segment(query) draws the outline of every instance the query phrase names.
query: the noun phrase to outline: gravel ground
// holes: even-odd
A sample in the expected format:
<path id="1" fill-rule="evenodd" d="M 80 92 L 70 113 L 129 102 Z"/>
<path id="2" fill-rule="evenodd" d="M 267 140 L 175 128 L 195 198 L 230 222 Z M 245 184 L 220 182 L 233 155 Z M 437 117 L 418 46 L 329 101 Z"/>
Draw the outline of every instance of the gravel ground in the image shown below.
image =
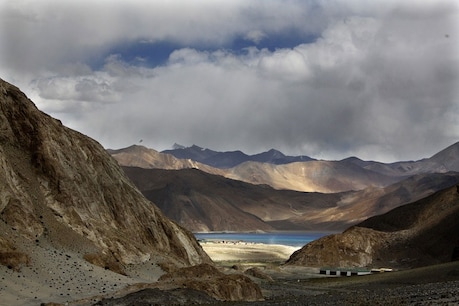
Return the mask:
<path id="1" fill-rule="evenodd" d="M 239 305 L 459 305 L 459 280 L 445 283 L 430 283 L 424 284 L 394 287 L 394 288 L 353 289 L 330 290 L 325 293 L 311 292 L 307 294 L 307 289 L 301 294 L 297 293 L 293 295 L 291 290 L 287 290 L 283 296 L 280 295 L 259 303 L 242 303 Z"/>
<path id="2" fill-rule="evenodd" d="M 402 271 L 377 274 L 367 276 L 310 278 L 311 274 L 303 274 L 305 278 L 298 278 L 302 273 L 292 273 L 291 267 L 287 273 L 265 270 L 266 273 L 274 277 L 274 282 L 258 281 L 263 290 L 266 301 L 256 302 L 221 303 L 221 305 L 249 305 L 253 306 L 264 305 L 459 305 L 459 261 L 441 265 Z"/>
<path id="3" fill-rule="evenodd" d="M 257 302 L 219 302 L 203 293 L 184 288 L 175 290 L 163 291 L 153 289 L 143 290 L 128 295 L 120 299 L 107 299 L 95 305 L 191 305 L 213 305 L 234 306 L 247 305 L 251 306 L 266 305 L 423 305 L 459 305 L 459 261 L 445 264 L 401 271 L 375 274 L 363 276 L 339 277 L 331 277 L 318 274 L 318 269 L 314 268 L 285 266 L 281 266 L 273 264 L 259 265 L 257 269 L 257 276 L 264 276 L 260 278 L 252 277 L 261 287 L 265 300 Z M 248 266 L 242 265 L 237 269 L 225 267 L 227 273 L 238 273 L 247 270 Z"/>

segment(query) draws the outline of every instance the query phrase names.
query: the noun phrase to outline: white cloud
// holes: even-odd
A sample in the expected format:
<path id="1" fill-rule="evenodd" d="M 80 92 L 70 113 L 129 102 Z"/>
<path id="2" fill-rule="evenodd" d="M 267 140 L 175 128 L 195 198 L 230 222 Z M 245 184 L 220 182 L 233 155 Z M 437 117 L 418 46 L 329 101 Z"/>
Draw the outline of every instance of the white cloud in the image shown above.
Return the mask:
<path id="1" fill-rule="evenodd" d="M 32 1 L 19 0 L 0 2 L 0 18 L 2 25 L 0 32 L 0 40 L 9 42 L 1 52 L 2 64 L 15 69 L 56 69 L 55 65 L 72 62 L 82 58 L 87 59 L 120 43 L 132 41 L 154 42 L 167 40 L 185 45 L 217 46 L 229 42 L 237 36 L 248 36 L 258 41 L 262 32 L 281 32 L 293 26 L 306 33 L 313 33 L 319 29 L 318 21 L 312 19 L 304 26 L 305 18 L 310 10 L 308 5 L 301 1 L 290 1 L 284 2 L 260 0 L 245 1 L 241 0 L 223 1 L 204 0 L 190 1 L 98 1 Z"/>
<path id="2" fill-rule="evenodd" d="M 319 1 L 317 5 L 304 5 L 304 1 L 264 1 L 226 1 L 217 7 L 214 1 L 185 2 L 186 9 L 159 1 L 124 3 L 107 7 L 105 0 L 88 10 L 89 1 L 83 4 L 43 6 L 30 2 L 31 10 L 21 9 L 22 2 L 0 14 L 11 16 L 6 22 L 8 26 L 19 26 L 20 22 L 26 22 L 20 35 L 5 30 L 0 38 L 11 42 L 10 52 L 0 51 L 2 70 L 18 80 L 21 75 L 32 82 L 22 82 L 27 92 L 41 108 L 59 118 L 66 124 L 95 138 L 108 147 L 116 148 L 129 145 L 143 139 L 146 145 L 162 150 L 176 142 L 186 144 L 192 143 L 220 150 L 242 149 L 250 154 L 273 147 L 292 154 L 306 154 L 322 158 L 343 158 L 350 155 L 379 160 L 414 159 L 428 156 L 456 141 L 459 136 L 458 68 L 457 5 L 447 1 L 426 4 L 412 1 L 407 5 L 397 2 Z M 112 44 L 135 39 L 153 41 L 166 39 L 183 43 L 198 42 L 213 49 L 185 47 L 171 53 L 167 62 L 157 67 L 141 66 L 126 62 L 117 54 L 107 57 L 102 68 L 91 68 L 85 60 L 110 49 Z M 218 45 L 239 35 L 260 43 L 271 30 L 278 33 L 293 28 L 321 35 L 315 42 L 273 50 L 250 48 L 241 54 Z M 30 56 L 26 61 L 19 60 L 22 55 Z"/>

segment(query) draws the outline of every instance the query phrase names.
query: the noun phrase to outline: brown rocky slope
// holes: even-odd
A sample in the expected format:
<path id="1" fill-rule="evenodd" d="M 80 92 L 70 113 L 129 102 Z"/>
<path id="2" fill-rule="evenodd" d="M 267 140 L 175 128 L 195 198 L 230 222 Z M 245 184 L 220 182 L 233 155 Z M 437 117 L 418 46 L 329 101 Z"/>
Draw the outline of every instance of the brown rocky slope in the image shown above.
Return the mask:
<path id="1" fill-rule="evenodd" d="M 78 235 L 94 246 L 97 251 L 125 264 L 133 264 L 143 262 L 158 254 L 169 253 L 173 259 L 185 265 L 190 265 L 210 261 L 206 255 L 194 240 L 192 235 L 163 216 L 159 209 L 146 200 L 125 176 L 117 164 L 96 141 L 65 127 L 58 121 L 41 112 L 14 86 L 1 81 L 0 86 L 0 131 L 0 164 L 1 170 L 0 200 L 1 221 L 30 239 L 43 238 L 59 241 L 59 230 L 64 229 L 72 235 Z"/>
<path id="2" fill-rule="evenodd" d="M 95 141 L 64 126 L 60 122 L 43 113 L 17 88 L 0 79 L 0 265 L 2 284 L 0 291 L 0 299 L 10 305 L 27 305 L 50 299 L 54 301 L 66 301 L 89 296 L 95 292 L 106 293 L 125 285 L 147 280 L 153 281 L 165 272 L 181 268 L 212 263 L 191 233 L 169 219 L 152 203 L 146 199 L 129 180 L 113 158 Z M 233 294 L 227 298 L 245 299 L 244 296 Z M 150 277 L 146 277 L 147 271 L 153 271 Z M 139 265 L 141 270 L 133 269 Z M 250 288 L 257 289 L 253 283 Z"/>
<path id="3" fill-rule="evenodd" d="M 352 267 L 379 267 L 410 268 L 452 261 L 459 246 L 459 196 L 459 186 L 454 186 L 435 193 L 419 201 L 396 208 L 385 214 L 373 217 L 366 220 L 340 234 L 324 237 L 308 244 L 293 254 L 286 263 L 292 265 Z"/>
<path id="4" fill-rule="evenodd" d="M 330 194 L 323 195 L 283 190 L 283 191 L 276 190 L 268 186 L 258 186 L 206 173 L 196 169 L 169 170 L 122 167 L 126 174 L 146 197 L 156 203 L 167 216 L 192 231 L 253 231 L 257 230 L 272 231 L 278 229 L 267 222 L 274 220 L 283 220 L 299 213 L 312 214 L 316 211 L 332 206 L 340 199 L 340 195 Z M 309 224 L 305 221 L 304 224 L 291 229 L 308 229 Z"/>
<path id="5" fill-rule="evenodd" d="M 300 192 L 288 190 L 277 190 L 265 185 L 255 185 L 206 173 L 197 169 L 166 170 L 160 169 L 145 169 L 134 167 L 122 167 L 126 174 L 145 196 L 157 205 L 170 218 L 190 230 L 197 232 L 213 231 L 302 230 L 326 230 L 341 231 L 370 217 L 384 213 L 394 208 L 420 199 L 440 190 L 459 183 L 459 173 L 454 172 L 446 173 L 420 174 L 384 188 L 369 188 L 359 191 L 330 194 Z"/>

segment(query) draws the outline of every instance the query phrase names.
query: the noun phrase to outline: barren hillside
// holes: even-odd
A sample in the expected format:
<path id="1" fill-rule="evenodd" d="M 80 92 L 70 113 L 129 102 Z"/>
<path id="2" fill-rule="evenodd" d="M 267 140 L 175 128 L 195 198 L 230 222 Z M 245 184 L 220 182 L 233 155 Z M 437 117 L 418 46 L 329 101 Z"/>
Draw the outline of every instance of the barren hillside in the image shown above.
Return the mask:
<path id="1" fill-rule="evenodd" d="M 457 257 L 459 245 L 459 186 L 454 186 L 435 193 L 416 202 L 396 208 L 385 214 L 370 218 L 350 228 L 341 234 L 324 237 L 308 244 L 291 256 L 287 263 L 291 265 L 347 267 L 351 266 L 366 267 L 379 267 L 410 268 L 448 262 Z"/>
<path id="2" fill-rule="evenodd" d="M 122 290 L 129 285 L 139 288 L 136 284 L 156 282 L 162 274 L 191 266 L 213 265 L 211 261 L 190 232 L 164 216 L 158 208 L 144 197 L 125 175 L 117 163 L 96 141 L 65 127 L 58 121 L 39 111 L 31 101 L 17 88 L 0 79 L 0 272 L 2 276 L 2 285 L 0 289 L 0 301 L 6 305 L 34 305 L 49 301 L 66 303 L 73 300 L 88 299 L 82 304 L 92 304 L 105 295 Z M 261 295 L 257 286 L 241 275 L 232 277 L 233 283 L 223 292 L 218 288 L 208 294 L 219 299 L 259 299 Z M 205 280 L 210 286 L 225 282 L 227 278 L 216 273 Z M 166 287 L 170 289 L 184 286 L 184 279 L 181 283 L 169 283 Z M 207 290 L 198 280 L 189 279 L 200 290 Z M 243 283 L 247 291 L 241 292 L 239 286 Z"/>

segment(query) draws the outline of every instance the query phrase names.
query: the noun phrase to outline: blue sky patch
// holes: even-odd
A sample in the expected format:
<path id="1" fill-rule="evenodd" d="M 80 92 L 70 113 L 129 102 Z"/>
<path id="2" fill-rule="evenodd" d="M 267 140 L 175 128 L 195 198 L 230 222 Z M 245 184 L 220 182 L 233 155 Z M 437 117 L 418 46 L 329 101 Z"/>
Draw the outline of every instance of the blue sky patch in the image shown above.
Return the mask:
<path id="1" fill-rule="evenodd" d="M 320 37 L 316 35 L 306 35 L 297 31 L 285 32 L 265 35 L 258 43 L 256 43 L 242 36 L 237 37 L 227 44 L 211 46 L 204 46 L 200 43 L 195 45 L 188 45 L 167 41 L 150 42 L 142 40 L 120 43 L 98 57 L 90 61 L 89 64 L 93 69 L 98 70 L 102 68 L 107 57 L 115 54 L 119 56 L 121 60 L 131 65 L 137 66 L 152 67 L 160 66 L 166 64 L 171 53 L 176 50 L 184 48 L 192 48 L 201 51 L 215 51 L 221 49 L 228 50 L 235 54 L 240 54 L 245 53 L 248 47 L 256 47 L 259 49 L 267 49 L 271 51 L 284 48 L 293 48 L 301 44 L 308 43 L 313 43 Z"/>

